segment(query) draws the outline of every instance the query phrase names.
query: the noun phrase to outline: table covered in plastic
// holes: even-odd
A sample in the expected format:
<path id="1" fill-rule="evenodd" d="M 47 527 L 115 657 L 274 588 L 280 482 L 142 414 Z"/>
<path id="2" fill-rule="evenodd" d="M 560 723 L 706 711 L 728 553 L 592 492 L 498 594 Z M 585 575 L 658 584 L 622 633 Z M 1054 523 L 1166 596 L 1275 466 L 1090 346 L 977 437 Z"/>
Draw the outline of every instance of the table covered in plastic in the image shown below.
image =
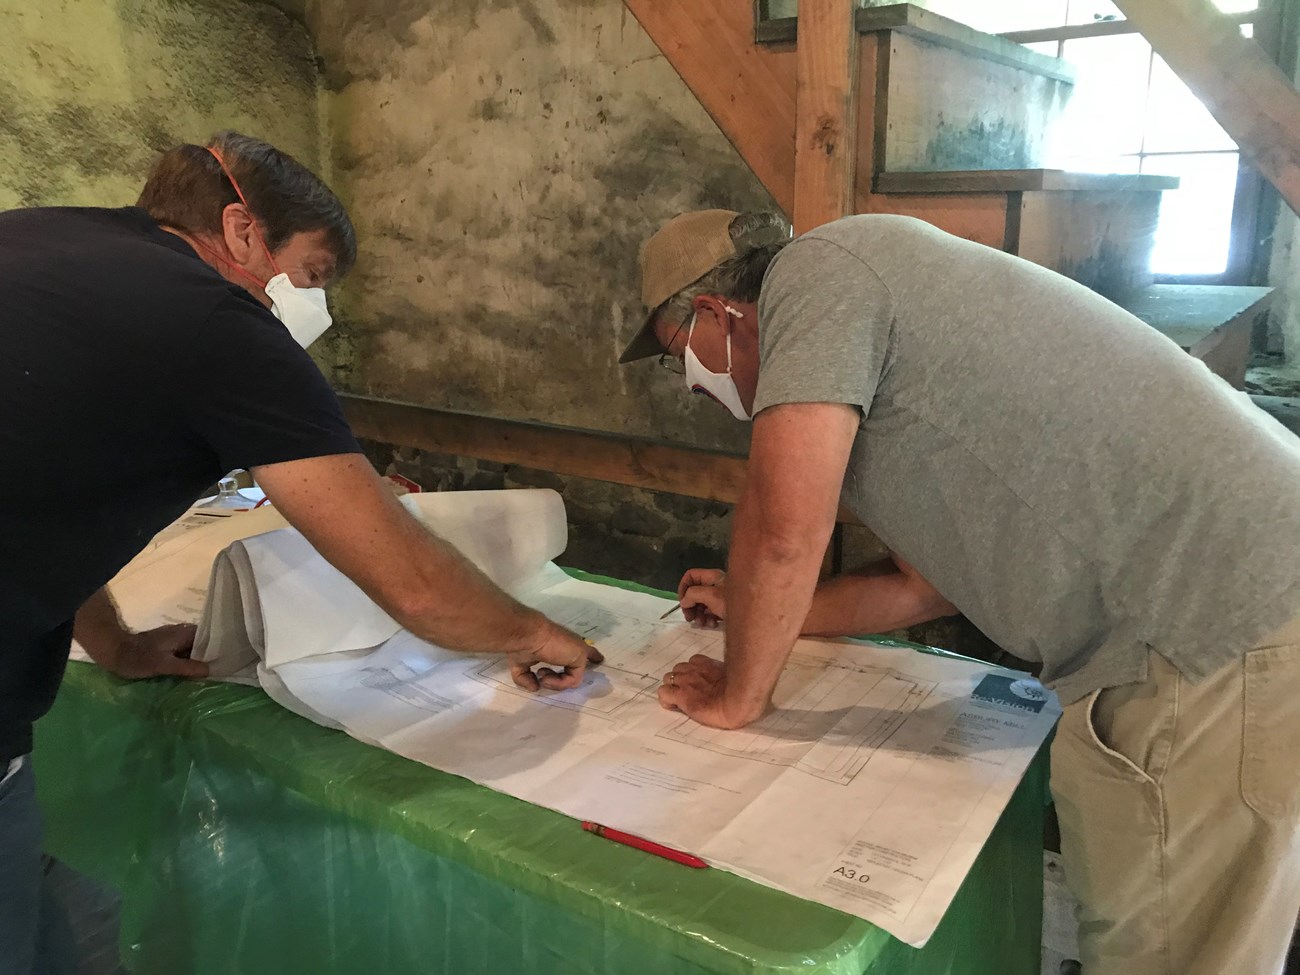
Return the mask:
<path id="1" fill-rule="evenodd" d="M 934 937 L 924 949 L 911 949 L 867 922 L 717 870 L 694 870 L 588 835 L 572 819 L 393 755 L 307 721 L 277 706 L 260 689 L 211 682 L 121 681 L 88 664 L 71 663 L 55 710 L 38 724 L 35 763 L 48 852 L 121 892 L 123 960 L 133 975 L 404 975 L 408 973 L 618 975 L 797 972 L 818 975 L 1024 975 L 1038 972 L 1042 889 L 1042 827 L 1047 778 L 1046 750 L 1034 761 Z"/>

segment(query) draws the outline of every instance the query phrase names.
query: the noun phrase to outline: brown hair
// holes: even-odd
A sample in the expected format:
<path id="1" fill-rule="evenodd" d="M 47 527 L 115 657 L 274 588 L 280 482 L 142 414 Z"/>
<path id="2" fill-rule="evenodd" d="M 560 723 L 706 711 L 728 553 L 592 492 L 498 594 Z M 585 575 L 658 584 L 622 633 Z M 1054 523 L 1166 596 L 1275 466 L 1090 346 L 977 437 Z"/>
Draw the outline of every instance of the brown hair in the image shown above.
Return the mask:
<path id="1" fill-rule="evenodd" d="M 353 266 L 356 256 L 355 231 L 341 202 L 323 181 L 294 158 L 263 141 L 229 130 L 214 135 L 206 144 L 219 152 L 262 228 L 269 248 L 274 252 L 297 233 L 323 230 L 336 260 L 335 280 L 342 277 Z M 160 224 L 192 234 L 220 233 L 224 207 L 240 201 L 236 190 L 208 148 L 185 143 L 165 152 L 152 167 L 137 203 Z"/>

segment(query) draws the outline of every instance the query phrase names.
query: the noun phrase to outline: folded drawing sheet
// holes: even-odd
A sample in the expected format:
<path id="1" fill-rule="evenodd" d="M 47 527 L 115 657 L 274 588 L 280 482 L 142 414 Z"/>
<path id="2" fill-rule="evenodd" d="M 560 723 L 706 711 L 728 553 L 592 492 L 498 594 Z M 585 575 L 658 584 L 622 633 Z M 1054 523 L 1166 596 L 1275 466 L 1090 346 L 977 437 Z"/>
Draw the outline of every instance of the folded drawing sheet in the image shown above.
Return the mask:
<path id="1" fill-rule="evenodd" d="M 297 712 L 396 753 L 578 818 L 595 820 L 702 856 L 713 865 L 867 919 L 914 946 L 926 943 L 1060 711 L 1056 698 L 1023 674 L 907 649 L 860 642 L 799 641 L 776 691 L 773 711 L 743 731 L 715 731 L 659 707 L 654 690 L 670 666 L 698 652 L 721 658 L 724 635 L 658 619 L 668 600 L 570 579 L 550 562 L 565 546 L 563 502 L 551 491 L 506 491 L 427 495 L 403 499 L 427 525 L 454 542 L 500 585 L 599 646 L 607 659 L 571 691 L 527 693 L 513 686 L 503 658 L 446 652 L 404 631 L 289 528 L 229 542 L 216 554 L 197 652 L 219 673 L 255 673 L 270 695 Z M 192 542 L 176 555 L 192 560 L 201 547 Z"/>

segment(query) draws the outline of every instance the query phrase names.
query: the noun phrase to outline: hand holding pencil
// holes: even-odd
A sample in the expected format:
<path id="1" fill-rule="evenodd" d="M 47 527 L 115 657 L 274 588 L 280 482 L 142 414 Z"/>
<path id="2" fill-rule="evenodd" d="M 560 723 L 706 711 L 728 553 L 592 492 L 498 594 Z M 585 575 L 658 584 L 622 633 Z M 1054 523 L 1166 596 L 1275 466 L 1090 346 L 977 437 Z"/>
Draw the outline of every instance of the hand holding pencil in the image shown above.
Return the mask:
<path id="1" fill-rule="evenodd" d="M 660 619 L 666 619 L 680 607 L 685 619 L 703 628 L 714 629 L 725 619 L 726 606 L 724 586 L 726 574 L 722 570 L 695 568 L 684 573 L 678 587 L 679 605 L 666 612 Z"/>

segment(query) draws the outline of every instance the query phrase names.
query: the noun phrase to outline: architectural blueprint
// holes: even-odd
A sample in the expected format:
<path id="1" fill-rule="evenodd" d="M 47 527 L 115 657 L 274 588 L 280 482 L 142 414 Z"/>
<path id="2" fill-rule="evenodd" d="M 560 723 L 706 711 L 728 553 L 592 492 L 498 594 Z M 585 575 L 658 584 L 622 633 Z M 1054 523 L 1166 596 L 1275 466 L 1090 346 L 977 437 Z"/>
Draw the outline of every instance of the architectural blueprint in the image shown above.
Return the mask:
<path id="1" fill-rule="evenodd" d="M 421 515 L 527 603 L 595 643 L 606 657 L 571 691 L 527 693 L 514 685 L 502 658 L 454 653 L 422 641 L 400 627 L 312 553 L 290 528 L 230 543 L 215 560 L 201 625 L 207 658 L 220 670 L 223 652 L 243 664 L 249 656 L 265 690 L 286 707 L 369 743 L 568 815 L 603 823 L 703 857 L 713 865 L 865 918 L 915 946 L 928 940 L 1060 711 L 1056 698 L 1027 676 L 952 657 L 857 641 L 799 640 L 778 685 L 769 714 L 745 729 L 720 732 L 658 707 L 660 678 L 676 663 L 698 653 L 723 658 L 725 634 L 659 618 L 671 601 L 570 578 L 549 562 L 563 547 L 564 509 L 550 492 L 480 492 L 480 497 L 422 501 Z M 169 545 L 188 558 L 211 547 L 196 536 L 219 530 L 228 542 L 234 527 L 176 532 L 113 589 L 139 619 L 166 618 L 182 578 L 159 588 Z M 155 579 L 151 596 L 138 585 L 146 577 Z"/>

